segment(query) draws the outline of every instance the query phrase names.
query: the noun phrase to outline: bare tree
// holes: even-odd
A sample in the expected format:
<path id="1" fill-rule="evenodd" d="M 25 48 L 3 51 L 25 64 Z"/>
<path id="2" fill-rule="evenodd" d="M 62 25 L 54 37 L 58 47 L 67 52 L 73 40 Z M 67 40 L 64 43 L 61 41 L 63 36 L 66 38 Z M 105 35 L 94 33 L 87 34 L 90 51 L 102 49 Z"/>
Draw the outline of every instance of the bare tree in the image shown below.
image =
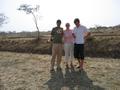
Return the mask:
<path id="1" fill-rule="evenodd" d="M 32 14 L 33 16 L 35 25 L 38 32 L 37 38 L 39 41 L 39 35 L 40 37 L 39 33 L 38 20 L 37 15 L 35 13 L 39 11 L 39 7 L 41 6 L 37 5 L 35 6 L 37 7 L 31 7 L 31 5 L 23 4 L 24 5 L 19 5 L 21 6 L 17 9 L 19 10 L 23 10 L 23 11 L 27 13 L 25 14 Z"/>
<path id="2" fill-rule="evenodd" d="M 7 17 L 2 13 L 0 13 L 0 26 L 2 26 L 2 25 L 7 23 L 6 20 L 8 17 Z"/>

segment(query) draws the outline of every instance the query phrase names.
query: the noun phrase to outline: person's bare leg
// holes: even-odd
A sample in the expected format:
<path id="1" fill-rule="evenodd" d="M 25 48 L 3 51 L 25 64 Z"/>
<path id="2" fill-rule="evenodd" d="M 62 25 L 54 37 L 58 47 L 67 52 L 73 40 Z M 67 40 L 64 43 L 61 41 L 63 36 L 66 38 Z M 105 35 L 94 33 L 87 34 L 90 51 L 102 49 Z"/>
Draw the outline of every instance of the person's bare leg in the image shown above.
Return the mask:
<path id="1" fill-rule="evenodd" d="M 68 62 L 69 58 L 69 54 L 70 50 L 69 49 L 69 45 L 68 44 L 64 44 L 64 48 L 65 56 L 65 62 L 64 60 L 66 68 L 69 68 Z"/>
<path id="2" fill-rule="evenodd" d="M 80 63 L 80 69 L 83 69 L 84 62 L 83 58 Z"/>
<path id="3" fill-rule="evenodd" d="M 58 51 L 57 56 L 57 68 L 61 68 L 60 67 L 62 56 L 62 45 L 60 45 L 59 44 L 58 49 L 57 53 Z"/>
<path id="4" fill-rule="evenodd" d="M 78 64 L 79 64 L 78 68 L 80 68 L 81 63 L 80 59 L 76 59 L 78 60 Z"/>
<path id="5" fill-rule="evenodd" d="M 57 55 L 57 69 L 61 69 L 61 64 L 60 66 L 61 62 L 61 56 Z"/>
<path id="6" fill-rule="evenodd" d="M 49 69 L 53 70 L 54 68 L 56 55 L 55 54 L 52 56 L 51 63 L 51 68 Z"/>
<path id="7" fill-rule="evenodd" d="M 74 45 L 72 43 L 71 45 L 69 53 L 70 51 L 70 66 L 73 67 L 73 61 L 74 57 L 73 59 L 74 55 Z"/>
<path id="8" fill-rule="evenodd" d="M 64 63 L 67 69 L 68 68 L 69 68 L 68 62 L 69 61 L 65 59 Z"/>
<path id="9" fill-rule="evenodd" d="M 73 65 L 73 61 L 71 59 L 70 63 L 70 67 L 73 68 L 74 66 Z"/>
<path id="10" fill-rule="evenodd" d="M 54 70 L 55 61 L 56 57 L 56 47 L 57 46 L 53 45 L 52 50 L 52 57 L 51 62 L 51 66 L 50 70 Z"/>

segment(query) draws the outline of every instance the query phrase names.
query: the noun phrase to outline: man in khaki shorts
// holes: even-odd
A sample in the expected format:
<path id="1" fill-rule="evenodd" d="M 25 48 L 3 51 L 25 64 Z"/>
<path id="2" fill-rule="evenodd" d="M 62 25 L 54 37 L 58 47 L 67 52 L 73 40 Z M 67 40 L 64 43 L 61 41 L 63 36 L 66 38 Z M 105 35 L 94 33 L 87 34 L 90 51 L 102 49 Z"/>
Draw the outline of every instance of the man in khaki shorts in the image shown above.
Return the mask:
<path id="1" fill-rule="evenodd" d="M 56 61 L 57 66 L 57 70 L 60 70 L 61 69 L 60 64 L 61 64 L 62 52 L 62 48 L 63 40 L 62 42 L 63 34 L 63 28 L 60 27 L 61 23 L 61 20 L 57 20 L 56 25 L 57 23 L 57 27 L 54 27 L 51 32 L 51 36 L 52 46 L 52 53 L 51 66 L 50 71 L 54 71 L 55 60 L 57 57 L 57 63 Z"/>

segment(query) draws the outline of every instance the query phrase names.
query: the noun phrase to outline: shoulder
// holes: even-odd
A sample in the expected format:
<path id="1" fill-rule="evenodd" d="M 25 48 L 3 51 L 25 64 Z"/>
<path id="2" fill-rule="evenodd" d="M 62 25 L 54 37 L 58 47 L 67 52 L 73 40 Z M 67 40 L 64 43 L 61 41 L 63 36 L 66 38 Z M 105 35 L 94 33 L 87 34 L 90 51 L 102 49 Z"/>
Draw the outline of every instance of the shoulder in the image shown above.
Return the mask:
<path id="1" fill-rule="evenodd" d="M 86 26 L 82 25 L 80 27 L 84 30 L 88 30 Z"/>
<path id="2" fill-rule="evenodd" d="M 82 25 L 83 30 L 89 32 L 90 32 L 88 28 L 87 27 Z"/>
<path id="3" fill-rule="evenodd" d="M 52 34 L 54 34 L 56 30 L 56 27 L 53 27 L 51 33 Z"/>
<path id="4" fill-rule="evenodd" d="M 52 30 L 54 30 L 58 27 L 53 27 Z"/>
<path id="5" fill-rule="evenodd" d="M 74 29 L 69 29 L 71 31 Z"/>
<path id="6" fill-rule="evenodd" d="M 87 30 L 87 27 L 83 25 L 81 25 L 82 28 L 86 28 Z"/>
<path id="7" fill-rule="evenodd" d="M 77 28 L 78 27 L 74 27 L 73 30 L 75 32 Z"/>
<path id="8" fill-rule="evenodd" d="M 57 28 L 58 27 L 53 27 L 52 30 L 52 32 L 55 32 Z"/>
<path id="9" fill-rule="evenodd" d="M 64 28 L 60 27 L 61 30 L 64 30 L 62 29 Z"/>
<path id="10" fill-rule="evenodd" d="M 76 26 L 75 28 L 74 26 L 73 31 L 76 30 Z"/>
<path id="11" fill-rule="evenodd" d="M 70 29 L 70 33 L 73 33 L 73 31 L 74 30 Z"/>

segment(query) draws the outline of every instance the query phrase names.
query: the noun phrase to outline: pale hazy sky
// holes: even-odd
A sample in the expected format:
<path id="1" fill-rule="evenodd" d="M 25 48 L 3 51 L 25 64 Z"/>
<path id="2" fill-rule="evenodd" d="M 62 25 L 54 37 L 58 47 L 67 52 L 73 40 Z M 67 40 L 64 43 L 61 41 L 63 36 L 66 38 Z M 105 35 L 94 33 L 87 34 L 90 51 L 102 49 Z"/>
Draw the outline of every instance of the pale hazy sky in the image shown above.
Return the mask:
<path id="1" fill-rule="evenodd" d="M 96 25 L 107 26 L 112 26 L 120 24 L 120 0 L 0 0 L 0 13 L 4 13 L 8 18 L 9 16 L 8 22 L 9 23 L 2 26 L 4 27 L 0 27 L 0 31 L 36 31 L 35 25 L 34 24 L 32 15 L 26 15 L 24 12 L 16 10 L 18 9 L 21 4 L 29 4 L 34 6 L 35 5 L 40 5 L 40 10 L 39 14 L 41 17 L 39 23 L 39 27 L 41 31 L 47 31 L 52 29 L 52 27 L 56 26 L 56 21 L 57 19 L 61 19 L 62 21 L 62 27 L 66 28 L 65 27 L 65 23 L 68 22 L 71 24 L 71 28 L 75 27 L 74 26 L 73 21 L 76 17 L 80 19 L 81 23 L 89 28 L 90 27 L 92 27 Z"/>

